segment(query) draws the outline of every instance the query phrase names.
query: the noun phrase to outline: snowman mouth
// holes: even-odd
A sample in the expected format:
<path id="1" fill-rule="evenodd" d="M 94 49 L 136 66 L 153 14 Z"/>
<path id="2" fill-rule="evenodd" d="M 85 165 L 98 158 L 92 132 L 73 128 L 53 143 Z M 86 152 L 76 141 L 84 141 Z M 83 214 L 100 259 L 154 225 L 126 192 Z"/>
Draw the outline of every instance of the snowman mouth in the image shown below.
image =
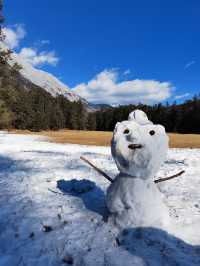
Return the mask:
<path id="1" fill-rule="evenodd" d="M 143 146 L 140 144 L 130 144 L 129 143 L 128 148 L 133 150 L 137 149 L 141 149 Z"/>

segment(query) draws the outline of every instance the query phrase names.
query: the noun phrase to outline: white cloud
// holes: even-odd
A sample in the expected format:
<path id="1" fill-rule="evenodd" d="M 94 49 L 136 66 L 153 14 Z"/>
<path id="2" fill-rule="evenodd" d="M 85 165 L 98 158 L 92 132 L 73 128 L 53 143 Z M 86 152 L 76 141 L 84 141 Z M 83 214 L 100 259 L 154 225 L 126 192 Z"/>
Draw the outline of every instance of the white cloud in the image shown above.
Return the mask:
<path id="1" fill-rule="evenodd" d="M 176 99 L 180 99 L 185 98 L 191 95 L 190 93 L 186 93 L 184 94 L 175 96 L 174 98 Z"/>
<path id="2" fill-rule="evenodd" d="M 189 68 L 190 67 L 196 63 L 195 61 L 191 61 L 186 64 L 185 65 L 185 69 Z"/>
<path id="3" fill-rule="evenodd" d="M 32 48 L 24 47 L 24 49 L 23 47 L 19 53 L 19 56 L 23 59 L 29 63 L 34 66 L 38 66 L 42 65 L 47 64 L 55 66 L 58 63 L 59 59 L 56 55 L 54 51 L 47 52 L 47 51 L 38 52 L 38 50 L 34 48 Z"/>
<path id="4" fill-rule="evenodd" d="M 19 24 L 12 27 L 7 27 L 3 28 L 3 32 L 5 36 L 5 40 L 4 41 L 7 46 L 11 49 L 18 47 L 21 40 L 25 37 L 26 33 L 24 26 L 20 24 Z"/>
<path id="5" fill-rule="evenodd" d="M 140 102 L 150 104 L 157 102 L 163 101 L 170 97 L 173 87 L 169 82 L 162 82 L 154 80 L 143 80 L 137 79 L 125 81 L 118 81 L 119 74 L 117 70 L 111 69 L 113 70 L 105 70 L 97 75 L 97 76 L 88 82 L 87 84 L 85 83 L 80 84 L 73 88 L 74 92 L 78 94 L 82 97 L 86 99 L 90 102 L 96 103 L 119 104 L 125 104 L 136 103 Z"/>
<path id="6" fill-rule="evenodd" d="M 50 41 L 48 40 L 41 40 L 34 44 L 38 48 L 26 47 L 22 47 L 18 53 L 20 57 L 29 63 L 34 66 L 40 66 L 46 64 L 53 65 L 51 66 L 56 66 L 59 60 L 54 51 L 40 51 L 41 47 L 50 43 Z M 7 46 L 11 49 L 19 48 L 20 44 L 20 41 L 25 38 L 26 32 L 24 27 L 22 24 L 18 24 L 13 26 L 3 28 L 3 31 L 5 35 L 5 39 L 4 41 Z"/>

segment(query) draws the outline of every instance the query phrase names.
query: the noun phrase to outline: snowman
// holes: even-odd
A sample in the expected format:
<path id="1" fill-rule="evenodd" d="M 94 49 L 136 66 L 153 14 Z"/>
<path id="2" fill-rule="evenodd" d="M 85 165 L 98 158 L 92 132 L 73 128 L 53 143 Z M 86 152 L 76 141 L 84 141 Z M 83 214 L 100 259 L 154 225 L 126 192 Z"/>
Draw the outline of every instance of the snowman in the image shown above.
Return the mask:
<path id="1" fill-rule="evenodd" d="M 107 190 L 106 202 L 110 213 L 110 220 L 116 225 L 121 228 L 134 227 L 156 227 L 165 228 L 169 222 L 169 214 L 168 209 L 163 200 L 163 196 L 154 182 L 154 178 L 161 165 L 164 161 L 166 157 L 168 146 L 168 137 L 163 126 L 159 125 L 154 125 L 143 111 L 139 110 L 134 110 L 129 116 L 128 120 L 116 124 L 113 135 L 111 147 L 112 155 L 119 170 L 119 173 Z"/>

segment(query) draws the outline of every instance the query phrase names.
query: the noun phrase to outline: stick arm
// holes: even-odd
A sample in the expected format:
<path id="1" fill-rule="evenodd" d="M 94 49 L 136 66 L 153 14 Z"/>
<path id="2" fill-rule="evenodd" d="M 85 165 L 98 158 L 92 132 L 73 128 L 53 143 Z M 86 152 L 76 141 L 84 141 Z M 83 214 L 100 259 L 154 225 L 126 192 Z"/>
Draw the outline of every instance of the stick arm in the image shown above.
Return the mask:
<path id="1" fill-rule="evenodd" d="M 93 168 L 100 174 L 106 178 L 106 179 L 112 183 L 115 181 L 102 170 L 100 169 L 87 159 L 84 157 L 82 156 L 79 158 L 88 164 Z M 173 179 L 183 174 L 184 173 L 186 172 L 183 170 L 174 175 L 168 177 L 162 178 L 161 178 L 154 180 L 154 182 L 155 184 L 165 181 Z"/>
<path id="2" fill-rule="evenodd" d="M 161 182 L 169 180 L 177 177 L 183 174 L 184 173 L 186 172 L 183 170 L 174 175 L 168 177 L 162 178 L 160 178 L 156 180 L 154 180 L 154 184 L 155 182 L 156 184 Z"/>
<path id="3" fill-rule="evenodd" d="M 82 156 L 79 158 L 88 164 L 92 167 L 99 173 L 105 177 L 106 179 L 112 183 L 113 181 L 113 179 L 107 175 L 107 174 L 92 163 L 87 159 L 84 157 Z"/>

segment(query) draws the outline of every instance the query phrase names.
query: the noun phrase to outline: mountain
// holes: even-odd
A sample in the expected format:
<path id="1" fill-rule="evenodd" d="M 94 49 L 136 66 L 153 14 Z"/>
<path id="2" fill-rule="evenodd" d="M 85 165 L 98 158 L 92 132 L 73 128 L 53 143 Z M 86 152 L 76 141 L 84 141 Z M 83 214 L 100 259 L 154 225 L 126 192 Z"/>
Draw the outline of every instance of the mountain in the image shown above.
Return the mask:
<path id="1" fill-rule="evenodd" d="M 22 68 L 19 73 L 26 79 L 39 87 L 40 87 L 49 93 L 54 97 L 59 96 L 57 95 L 62 95 L 70 101 L 72 102 L 76 102 L 80 100 L 86 104 L 88 102 L 76 94 L 70 91 L 68 86 L 63 83 L 54 76 L 51 74 L 42 70 L 36 68 L 19 56 L 17 53 L 13 52 L 10 56 L 10 58 L 8 62 L 11 66 L 15 64 L 15 63 L 19 64 Z M 0 46 L 0 48 L 4 50 L 8 49 L 1 41 Z"/>
<path id="2" fill-rule="evenodd" d="M 96 126 L 94 110 L 87 101 L 70 91 L 68 87 L 52 75 L 43 71 L 37 69 L 33 67 L 28 63 L 23 60 L 20 56 L 15 53 L 11 53 L 6 47 L 0 44 L 0 129 L 9 128 L 26 129 L 36 131 L 66 128 L 79 130 L 88 129 L 94 130 Z"/>
<path id="3" fill-rule="evenodd" d="M 112 106 L 107 104 L 97 104 L 91 103 L 89 104 L 91 108 L 92 108 L 96 111 L 99 111 L 103 109 L 105 110 L 106 109 L 112 108 Z"/>

